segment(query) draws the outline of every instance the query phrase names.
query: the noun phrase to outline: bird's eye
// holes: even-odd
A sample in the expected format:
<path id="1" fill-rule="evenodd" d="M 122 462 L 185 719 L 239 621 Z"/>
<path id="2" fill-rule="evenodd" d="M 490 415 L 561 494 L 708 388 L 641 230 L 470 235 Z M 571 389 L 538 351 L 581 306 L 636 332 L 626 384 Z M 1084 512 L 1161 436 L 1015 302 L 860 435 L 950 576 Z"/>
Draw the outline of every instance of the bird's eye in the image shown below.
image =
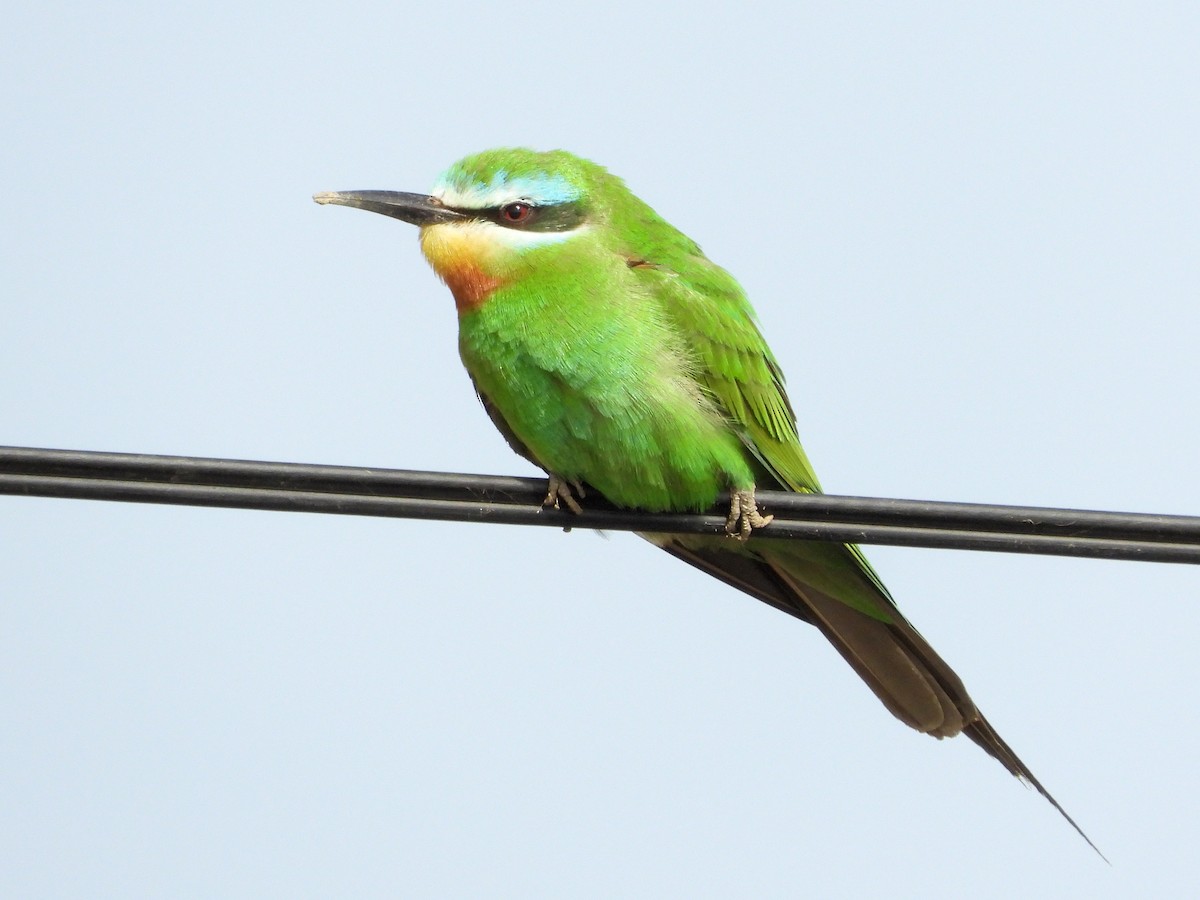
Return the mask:
<path id="1" fill-rule="evenodd" d="M 507 204 L 501 207 L 500 212 L 501 217 L 504 222 L 516 224 L 525 222 L 530 218 L 533 213 L 533 208 L 531 204 L 520 201 L 516 201 Z"/>

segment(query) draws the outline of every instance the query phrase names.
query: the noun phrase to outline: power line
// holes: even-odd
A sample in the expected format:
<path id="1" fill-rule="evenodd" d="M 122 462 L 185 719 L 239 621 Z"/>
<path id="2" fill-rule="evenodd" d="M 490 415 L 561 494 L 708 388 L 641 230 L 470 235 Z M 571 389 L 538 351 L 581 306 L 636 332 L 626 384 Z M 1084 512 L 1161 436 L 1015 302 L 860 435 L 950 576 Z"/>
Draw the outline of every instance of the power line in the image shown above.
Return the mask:
<path id="1" fill-rule="evenodd" d="M 646 532 L 724 534 L 725 514 L 659 514 L 616 509 L 601 499 L 589 496 L 582 515 L 542 507 L 546 479 L 206 458 L 13 447 L 0 447 L 0 494 L 232 508 Z M 805 494 L 763 491 L 757 494 L 760 506 L 776 516 L 764 537 L 1200 564 L 1200 517 Z"/>

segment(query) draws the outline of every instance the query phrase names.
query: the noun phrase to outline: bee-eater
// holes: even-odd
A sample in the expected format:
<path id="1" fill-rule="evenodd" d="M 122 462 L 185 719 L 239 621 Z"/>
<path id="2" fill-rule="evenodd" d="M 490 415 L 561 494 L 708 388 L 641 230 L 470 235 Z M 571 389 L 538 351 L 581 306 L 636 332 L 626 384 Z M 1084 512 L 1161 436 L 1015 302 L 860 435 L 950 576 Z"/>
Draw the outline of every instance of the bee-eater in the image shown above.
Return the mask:
<path id="1" fill-rule="evenodd" d="M 1035 787 L 1074 827 L 1079 828 L 981 714 L 957 675 L 907 621 L 857 546 L 773 539 L 754 499 L 755 488 L 818 493 L 820 486 L 801 444 L 780 367 L 756 325 L 754 313 L 739 283 L 605 169 L 567 152 L 496 149 L 467 157 L 448 168 L 429 195 L 383 191 L 317 193 L 316 202 L 358 207 L 417 225 L 422 253 L 452 293 L 458 314 L 460 354 L 485 410 L 515 451 L 549 473 L 548 504 L 575 509 L 590 488 L 620 507 L 651 511 L 703 511 L 728 495 L 730 536 L 644 535 L 659 547 L 748 594 L 817 627 L 896 718 L 919 731 L 942 739 L 965 733 L 1013 774 Z"/>

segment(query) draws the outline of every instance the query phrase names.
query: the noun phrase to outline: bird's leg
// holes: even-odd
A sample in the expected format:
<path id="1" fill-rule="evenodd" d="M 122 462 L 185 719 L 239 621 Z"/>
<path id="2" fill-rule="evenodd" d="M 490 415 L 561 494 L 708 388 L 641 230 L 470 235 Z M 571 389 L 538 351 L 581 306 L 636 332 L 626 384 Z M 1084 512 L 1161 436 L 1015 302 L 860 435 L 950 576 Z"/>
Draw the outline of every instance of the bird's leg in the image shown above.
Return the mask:
<path id="1" fill-rule="evenodd" d="M 571 512 L 578 514 L 583 512 L 582 508 L 575 498 L 576 493 L 581 499 L 587 495 L 580 480 L 566 480 L 552 473 L 549 475 L 548 492 L 542 504 L 544 506 L 551 506 L 557 509 L 562 501 Z"/>
<path id="2" fill-rule="evenodd" d="M 725 527 L 726 532 L 734 536 L 741 541 L 745 541 L 751 536 L 753 529 L 764 527 L 773 521 L 773 515 L 762 516 L 758 511 L 754 489 L 744 490 L 734 489 L 730 491 L 730 508 Z"/>

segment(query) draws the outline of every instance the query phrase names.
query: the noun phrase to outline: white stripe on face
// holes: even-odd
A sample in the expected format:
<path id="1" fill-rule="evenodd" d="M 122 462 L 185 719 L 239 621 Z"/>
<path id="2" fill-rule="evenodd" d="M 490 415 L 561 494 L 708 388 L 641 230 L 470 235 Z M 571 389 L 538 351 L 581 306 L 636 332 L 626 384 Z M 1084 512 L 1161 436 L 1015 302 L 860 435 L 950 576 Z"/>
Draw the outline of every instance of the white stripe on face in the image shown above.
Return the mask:
<path id="1" fill-rule="evenodd" d="M 552 244 L 561 243 L 590 230 L 590 226 L 582 225 L 574 229 L 565 231 L 528 231 L 517 228 L 505 227 L 486 220 L 472 220 L 465 222 L 445 223 L 429 227 L 431 229 L 445 229 L 453 232 L 459 240 L 474 245 L 481 250 L 485 248 L 514 250 L 519 251 Z"/>

